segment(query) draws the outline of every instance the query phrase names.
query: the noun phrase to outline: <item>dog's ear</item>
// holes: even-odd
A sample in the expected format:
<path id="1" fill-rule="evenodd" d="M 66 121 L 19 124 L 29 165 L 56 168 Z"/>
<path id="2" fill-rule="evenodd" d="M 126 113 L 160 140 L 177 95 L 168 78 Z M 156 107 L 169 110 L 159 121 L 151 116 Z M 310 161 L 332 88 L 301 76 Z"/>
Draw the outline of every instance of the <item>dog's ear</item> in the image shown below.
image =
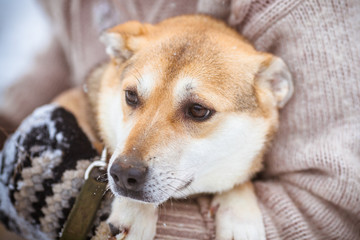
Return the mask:
<path id="1" fill-rule="evenodd" d="M 257 74 L 256 79 L 259 86 L 264 87 L 271 90 L 274 96 L 276 103 L 276 105 L 280 108 L 284 107 L 292 95 L 294 90 L 293 85 L 291 74 L 287 66 L 281 58 L 274 56 L 270 56 L 264 61 Z"/>
<path id="2" fill-rule="evenodd" d="M 142 45 L 148 41 L 147 37 L 149 33 L 154 27 L 153 25 L 149 24 L 143 24 L 139 22 L 135 21 L 131 21 L 114 27 L 108 30 L 100 36 L 100 40 L 105 44 L 107 53 L 111 58 L 117 62 L 121 62 L 131 57 L 133 53 L 140 49 Z"/>

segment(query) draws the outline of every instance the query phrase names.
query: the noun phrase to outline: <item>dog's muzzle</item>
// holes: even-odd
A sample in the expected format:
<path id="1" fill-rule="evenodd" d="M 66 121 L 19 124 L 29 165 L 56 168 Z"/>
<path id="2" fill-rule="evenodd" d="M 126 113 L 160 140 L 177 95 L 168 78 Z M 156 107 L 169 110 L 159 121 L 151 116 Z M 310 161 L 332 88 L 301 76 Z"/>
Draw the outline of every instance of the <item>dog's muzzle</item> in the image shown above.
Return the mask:
<path id="1" fill-rule="evenodd" d="M 110 168 L 109 173 L 114 183 L 114 187 L 117 193 L 121 195 L 139 200 L 144 201 L 143 196 L 143 191 L 144 185 L 148 172 L 148 168 L 142 159 L 132 156 L 120 156 L 113 162 Z"/>

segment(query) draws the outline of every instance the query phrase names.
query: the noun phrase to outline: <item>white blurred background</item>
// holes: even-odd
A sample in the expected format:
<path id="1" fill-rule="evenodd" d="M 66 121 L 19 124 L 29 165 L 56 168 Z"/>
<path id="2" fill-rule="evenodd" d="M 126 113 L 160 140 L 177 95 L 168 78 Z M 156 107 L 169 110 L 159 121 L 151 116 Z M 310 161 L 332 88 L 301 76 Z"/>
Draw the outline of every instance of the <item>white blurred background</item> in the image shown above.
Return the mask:
<path id="1" fill-rule="evenodd" d="M 47 17 L 39 6 L 36 0 L 0 0 L 0 101 L 2 101 L 3 91 L 30 68 L 34 57 L 38 51 L 50 42 L 50 29 Z M 21 239 L 14 235 L 4 230 L 4 226 L 0 224 L 0 240 L 16 240 Z"/>
<path id="2" fill-rule="evenodd" d="M 38 4 L 36 0 L 0 0 L 0 64 L 1 68 L 0 73 L 0 102 L 2 97 L 3 90 L 28 70 L 31 66 L 34 55 L 40 51 L 38 50 L 49 44 L 50 38 L 50 29 L 47 17 Z"/>

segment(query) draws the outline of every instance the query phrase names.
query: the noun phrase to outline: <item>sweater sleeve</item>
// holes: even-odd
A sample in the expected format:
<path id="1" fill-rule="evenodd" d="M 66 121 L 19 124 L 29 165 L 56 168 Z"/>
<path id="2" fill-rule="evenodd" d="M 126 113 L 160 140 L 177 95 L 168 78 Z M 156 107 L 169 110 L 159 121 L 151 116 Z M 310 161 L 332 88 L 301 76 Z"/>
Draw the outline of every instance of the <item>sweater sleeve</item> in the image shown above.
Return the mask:
<path id="1" fill-rule="evenodd" d="M 266 229 L 267 239 L 360 239 L 360 120 L 360 54 L 359 40 L 360 36 L 360 1 L 287 1 L 274 0 L 270 1 L 252 1 L 245 16 L 234 26 L 260 50 L 269 51 L 285 60 L 294 76 L 295 95 L 280 113 L 280 128 L 272 146 L 265 159 L 265 167 L 261 178 L 255 181 L 255 186 Z M 232 8 L 232 16 L 236 15 L 236 9 Z"/>
<path id="2" fill-rule="evenodd" d="M 56 41 L 53 41 L 49 47 L 43 49 L 43 51 L 33 58 L 32 65 L 28 72 L 18 78 L 15 83 L 5 90 L 2 103 L 0 105 L 0 115 L 17 126 L 25 116 L 29 114 L 37 107 L 47 103 L 60 93 L 70 87 L 69 76 L 69 71 L 68 66 L 63 54 L 62 49 Z"/>

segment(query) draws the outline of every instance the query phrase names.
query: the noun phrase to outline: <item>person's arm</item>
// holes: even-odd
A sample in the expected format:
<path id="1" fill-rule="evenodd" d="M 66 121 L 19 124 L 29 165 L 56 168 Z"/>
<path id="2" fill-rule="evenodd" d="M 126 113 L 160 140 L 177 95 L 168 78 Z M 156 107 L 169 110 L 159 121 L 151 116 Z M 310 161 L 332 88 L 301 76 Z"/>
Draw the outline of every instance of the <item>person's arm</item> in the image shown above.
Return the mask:
<path id="1" fill-rule="evenodd" d="M 25 116 L 31 113 L 33 109 L 48 102 L 61 92 L 70 86 L 70 72 L 67 58 L 64 51 L 64 44 L 66 44 L 67 34 L 59 34 L 59 30 L 63 28 L 64 22 L 58 21 L 60 10 L 60 4 L 53 3 L 51 9 L 49 3 L 42 2 L 42 7 L 34 2 L 24 6 L 24 8 L 31 6 L 31 8 L 23 18 L 17 17 L 18 21 L 14 21 L 14 28 L 11 23 L 7 24 L 7 34 L 16 41 L 14 42 L 7 41 L 1 43 L 9 45 L 1 47 L 5 49 L 12 49 L 12 56 L 8 65 L 12 67 L 3 69 L 5 76 L 10 75 L 5 71 L 12 71 L 17 70 L 16 73 L 11 73 L 11 78 L 14 78 L 12 85 L 6 89 L 2 91 L 0 106 L 0 126 L 4 127 L 7 131 L 15 128 Z M 1 60 L 4 62 L 8 61 L 3 56 Z M 55 7 L 59 8 L 56 15 Z M 31 51 L 28 46 L 33 46 Z M 36 34 L 36 36 L 31 36 L 31 34 Z M 27 64 L 25 68 L 23 62 Z M 18 13 L 22 10 L 16 10 Z M 23 44 L 20 46 L 16 45 Z"/>
<path id="2" fill-rule="evenodd" d="M 269 51 L 283 58 L 292 72 L 295 86 L 294 96 L 281 112 L 280 128 L 269 153 L 266 158 L 263 177 L 254 184 L 263 217 L 267 239 L 357 239 L 360 235 L 360 179 L 359 175 L 360 169 L 360 107 L 360 64 L 360 47 L 358 39 L 360 38 L 360 2 L 356 1 L 277 1 L 248 1 L 232 0 L 231 5 L 231 12 L 228 22 L 232 24 L 260 50 Z"/>
<path id="3" fill-rule="evenodd" d="M 56 95 L 70 87 L 69 78 L 69 71 L 68 66 L 63 54 L 62 49 L 56 41 L 52 41 L 52 44 L 41 54 L 34 58 L 32 67 L 29 72 L 20 77 L 15 83 L 5 90 L 2 103 L 0 105 L 0 114 L 5 121 L 12 122 L 13 126 L 17 126 L 23 118 L 29 114 L 37 107 L 47 103 L 53 99 Z"/>
<path id="4" fill-rule="evenodd" d="M 262 211 L 268 239 L 354 239 L 360 236 L 359 222 L 360 218 L 360 180 L 359 176 L 360 168 L 360 122 L 360 110 L 359 106 L 360 94 L 360 67 L 359 44 L 360 19 L 358 13 L 360 9 L 360 3 L 355 1 L 347 1 L 340 3 L 336 1 L 287 1 L 273 1 L 273 5 L 254 18 L 249 17 L 243 28 L 244 33 L 262 50 L 269 50 L 285 59 L 293 75 L 295 86 L 294 97 L 281 113 L 280 130 L 265 163 L 265 177 L 254 184 Z M 258 24 L 264 24 L 258 29 L 253 28 Z"/>

